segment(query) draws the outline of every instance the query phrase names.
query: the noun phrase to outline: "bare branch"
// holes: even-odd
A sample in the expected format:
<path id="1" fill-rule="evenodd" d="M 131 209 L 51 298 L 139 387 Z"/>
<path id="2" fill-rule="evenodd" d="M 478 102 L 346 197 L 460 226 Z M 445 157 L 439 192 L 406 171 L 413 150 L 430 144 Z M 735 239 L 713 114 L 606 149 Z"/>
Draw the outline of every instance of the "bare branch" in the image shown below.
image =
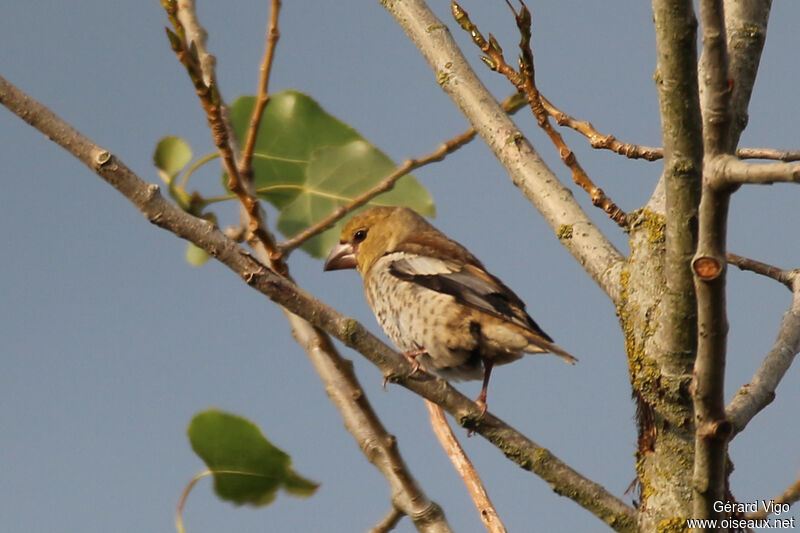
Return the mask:
<path id="1" fill-rule="evenodd" d="M 764 505 L 758 512 L 752 513 L 748 513 L 744 518 L 757 520 L 766 519 L 774 510 L 778 506 L 785 504 L 791 505 L 800 500 L 800 476 L 795 483 L 789 487 L 779 496 L 772 501 L 773 505 L 768 508 Z"/>
<path id="2" fill-rule="evenodd" d="M 480 477 L 450 428 L 441 407 L 427 400 L 425 404 L 430 414 L 431 422 L 434 432 L 457 471 L 462 478 L 472 499 L 478 510 L 483 523 L 489 533 L 505 533 L 506 530 L 498 514 L 487 493 Z"/>
<path id="3" fill-rule="evenodd" d="M 261 263 L 212 224 L 182 211 L 162 196 L 158 186 L 146 183 L 109 152 L 95 144 L 43 106 L 0 77 L 0 103 L 72 154 L 133 203 L 149 221 L 202 248 L 242 278 L 246 283 L 289 311 L 337 338 L 345 344 L 361 353 L 374 364 L 391 380 L 441 406 L 461 425 L 483 436 L 524 469 L 535 473 L 549 483 L 553 490 L 568 497 L 603 520 L 616 531 L 631 532 L 635 530 L 635 510 L 611 494 L 600 485 L 586 478 L 562 462 L 548 450 L 538 445 L 490 413 L 482 413 L 480 407 L 442 380 L 427 375 L 411 374 L 411 366 L 399 355 L 374 336 L 358 322 L 337 312 Z"/>
<path id="4" fill-rule="evenodd" d="M 691 0 L 653 0 L 657 57 L 656 84 L 658 95 L 664 153 L 664 174 L 649 203 L 664 211 L 664 288 L 657 297 L 664 300 L 664 318 L 657 338 L 663 351 L 657 359 L 660 371 L 670 376 L 677 387 L 686 382 L 691 373 L 697 346 L 697 305 L 693 274 L 689 266 L 697 245 L 696 224 L 701 193 L 702 165 L 702 124 L 697 83 L 697 21 Z M 636 412 L 641 412 L 640 447 L 648 442 L 656 429 L 651 421 L 657 416 L 670 417 L 672 413 L 660 413 L 655 410 L 661 408 L 657 400 L 643 395 Z M 674 494 L 661 494 L 657 491 L 654 495 L 644 499 L 642 513 L 663 517 L 663 508 L 675 507 L 674 502 L 664 501 L 674 498 Z M 681 510 L 688 513 L 686 498 L 681 498 Z M 688 486 L 689 482 L 685 474 L 681 481 Z"/>
<path id="5" fill-rule="evenodd" d="M 573 197 L 541 159 L 510 118 L 502 110 L 471 68 L 451 36 L 447 26 L 433 14 L 423 0 L 398 0 L 382 3 L 424 56 L 434 72 L 435 78 L 484 140 L 509 173 L 512 181 L 541 213 L 555 234 L 563 236 L 560 241 L 615 303 L 619 300 L 619 277 L 624 261 L 623 256 L 592 222 Z"/>
<path id="6" fill-rule="evenodd" d="M 381 521 L 368 531 L 368 533 L 386 533 L 393 530 L 404 514 L 395 508 L 392 508 Z"/>
<path id="7" fill-rule="evenodd" d="M 753 417 L 774 400 L 777 387 L 791 365 L 800 349 L 800 270 L 785 270 L 757 261 L 728 253 L 728 260 L 741 269 L 752 271 L 771 278 L 787 286 L 793 293 L 791 307 L 783 316 L 776 340 L 771 349 L 749 383 L 744 385 L 739 389 L 726 409 L 726 416 L 733 426 L 733 436 L 743 430 Z"/>
<path id="8" fill-rule="evenodd" d="M 419 159 L 408 159 L 374 186 L 344 205 L 336 209 L 323 219 L 294 236 L 279 244 L 278 249 L 284 257 L 290 252 L 301 245 L 309 239 L 331 227 L 350 212 L 365 204 L 380 194 L 391 190 L 399 179 L 413 171 L 434 162 L 442 161 L 446 156 L 457 150 L 474 139 L 476 133 L 473 127 L 442 143 L 436 150 Z M 501 106 L 507 112 L 512 114 L 524 105 L 524 100 L 516 94 L 506 99 Z"/>
<path id="9" fill-rule="evenodd" d="M 176 10 L 176 14 L 185 31 L 186 39 L 187 43 L 194 43 L 198 53 L 200 67 L 205 85 L 211 85 L 214 75 L 216 60 L 214 56 L 207 51 L 206 44 L 208 34 L 197 18 L 194 0 L 183 0 L 175 6 Z"/>
<path id="10" fill-rule="evenodd" d="M 723 5 L 723 0 L 701 0 L 700 5 L 700 12 L 703 28 L 703 51 L 700 63 L 700 82 L 701 105 L 703 116 L 703 132 L 704 148 L 706 156 L 712 156 L 722 153 L 732 153 L 734 148 L 730 144 L 730 101 L 734 82 L 729 77 L 728 57 Z"/>
<path id="11" fill-rule="evenodd" d="M 723 519 L 723 513 L 714 507 L 717 502 L 725 500 L 728 468 L 727 445 L 733 427 L 726 418 L 724 404 L 724 382 L 728 327 L 726 309 L 726 278 L 725 257 L 727 218 L 731 191 L 709 165 L 705 163 L 702 196 L 699 209 L 698 247 L 692 265 L 694 271 L 698 313 L 698 340 L 692 387 L 692 395 L 695 414 L 695 446 L 693 484 L 693 517 L 699 519 Z M 722 0 L 700 0 L 700 13 L 703 29 L 703 52 L 700 62 L 701 105 L 703 120 L 703 142 L 706 161 L 720 154 L 734 152 L 730 142 L 730 103 L 731 83 L 728 77 L 728 62 Z"/>
<path id="12" fill-rule="evenodd" d="M 760 58 L 766 38 L 767 26 L 772 0 L 724 0 L 725 25 L 727 37 L 727 51 L 729 59 L 728 76 L 735 81 L 730 99 L 730 118 L 729 147 L 734 147 L 738 144 L 739 138 L 748 121 L 748 107 L 760 62 Z M 788 160 L 780 157 L 766 157 L 770 159 Z M 738 153 L 739 157 L 748 157 Z"/>
<path id="13" fill-rule="evenodd" d="M 664 157 L 664 150 L 660 147 L 645 146 L 619 141 L 613 134 L 601 134 L 590 122 L 577 119 L 561 110 L 540 94 L 544 109 L 554 118 L 558 124 L 572 129 L 583 135 L 589 140 L 590 146 L 596 149 L 607 149 L 631 159 L 644 159 L 648 161 L 655 161 Z M 758 159 L 777 160 L 787 162 L 800 161 L 800 150 L 781 150 L 769 148 L 744 147 L 736 150 L 736 156 L 742 159 Z"/>
<path id="14" fill-rule="evenodd" d="M 655 0 L 653 5 L 657 47 L 657 71 L 656 75 L 665 158 L 663 175 L 665 210 L 665 244 L 664 267 L 666 287 L 664 297 L 667 301 L 664 327 L 660 332 L 665 350 L 671 356 L 666 359 L 676 367 L 671 372 L 677 375 L 689 375 L 697 344 L 696 307 L 694 280 L 689 264 L 697 248 L 696 223 L 701 190 L 702 158 L 701 118 L 697 85 L 696 20 L 691 2 L 680 0 Z"/>
<path id="15" fill-rule="evenodd" d="M 787 162 L 791 162 L 800 160 L 800 150 L 781 150 L 766 148 L 738 148 L 735 154 L 741 159 L 764 159 L 777 160 Z"/>
<path id="16" fill-rule="evenodd" d="M 712 159 L 709 163 L 715 167 L 711 170 L 713 175 L 733 186 L 744 184 L 773 184 L 779 182 L 789 182 L 800 183 L 800 163 L 789 163 L 781 162 L 757 164 L 743 161 L 734 156 L 722 155 Z"/>
<path id="17" fill-rule="evenodd" d="M 540 98 L 545 110 L 554 118 L 559 125 L 568 127 L 584 135 L 589 141 L 593 149 L 607 149 L 631 159 L 644 159 L 648 161 L 654 161 L 663 158 L 663 150 L 659 147 L 647 147 L 619 141 L 613 134 L 600 134 L 590 122 L 579 120 L 564 112 L 555 106 L 540 93 Z"/>
<path id="18" fill-rule="evenodd" d="M 177 5 L 177 17 L 184 28 L 187 42 L 194 45 L 197 51 L 200 69 L 204 82 L 208 87 L 213 79 L 218 89 L 219 85 L 215 72 L 216 58 L 208 52 L 206 47 L 207 33 L 200 23 L 196 13 L 195 0 L 181 0 Z M 220 96 L 219 106 L 221 119 L 227 132 L 234 156 L 238 153 L 238 145 L 233 128 L 228 107 Z"/>
<path id="19" fill-rule="evenodd" d="M 259 128 L 264 110 L 270 98 L 268 86 L 275 50 L 280 34 L 278 24 L 281 0 L 272 0 L 271 5 L 270 17 L 268 26 L 265 53 L 261 66 L 258 92 L 246 136 L 245 144 L 242 150 L 239 169 L 246 181 L 252 182 L 252 159 Z"/>
<path id="20" fill-rule="evenodd" d="M 341 415 L 346 429 L 352 434 L 365 456 L 381 473 L 390 485 L 393 507 L 410 517 L 418 531 L 443 533 L 451 531 L 443 512 L 439 505 L 429 499 L 412 476 L 401 455 L 395 437 L 387 432 L 368 400 L 355 375 L 351 361 L 342 358 L 327 335 L 298 316 L 287 311 L 286 315 L 291 325 L 294 336 L 307 353 L 325 387 L 326 392 Z"/>
<path id="21" fill-rule="evenodd" d="M 514 13 L 521 38 L 520 45 L 520 69 L 518 73 L 505 60 L 502 49 L 491 33 L 487 41 L 477 27 L 469 18 L 468 13 L 453 0 L 451 6 L 454 17 L 461 27 L 472 36 L 473 41 L 486 56 L 482 58 L 489 68 L 504 75 L 517 89 L 526 95 L 530 107 L 537 120 L 539 127 L 543 129 L 556 147 L 563 162 L 571 170 L 573 181 L 589 194 L 593 205 L 601 208 L 620 226 L 625 227 L 627 216 L 605 193 L 601 188 L 597 187 L 579 163 L 573 151 L 567 146 L 559 132 L 552 127 L 535 83 L 533 56 L 530 46 L 531 28 L 531 16 L 523 2 L 519 14 L 509 5 Z"/>
<path id="22" fill-rule="evenodd" d="M 271 256 L 277 256 L 274 238 L 264 223 L 264 212 L 258 199 L 252 192 L 248 182 L 241 177 L 236 162 L 236 153 L 232 143 L 234 138 L 222 114 L 222 101 L 213 70 L 202 70 L 196 43 L 187 39 L 186 31 L 177 16 L 178 0 L 161 0 L 175 31 L 174 33 L 167 30 L 171 45 L 179 60 L 185 67 L 205 111 L 214 143 L 220 153 L 224 168 L 228 176 L 228 187 L 236 194 L 249 217 L 248 228 L 257 241 L 269 251 Z M 286 273 L 285 265 L 276 260 L 271 262 L 271 266 L 281 273 Z"/>
<path id="23" fill-rule="evenodd" d="M 728 252 L 726 256 L 728 263 L 733 265 L 744 271 L 750 271 L 770 278 L 781 283 L 791 291 L 793 282 L 797 271 L 792 271 L 784 270 L 769 264 Z"/>

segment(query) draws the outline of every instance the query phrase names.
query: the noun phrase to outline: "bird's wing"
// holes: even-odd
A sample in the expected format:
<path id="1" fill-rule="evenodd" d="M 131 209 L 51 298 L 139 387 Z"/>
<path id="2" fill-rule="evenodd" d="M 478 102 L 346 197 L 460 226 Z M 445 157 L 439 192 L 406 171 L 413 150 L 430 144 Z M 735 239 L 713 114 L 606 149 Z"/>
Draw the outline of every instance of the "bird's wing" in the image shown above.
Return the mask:
<path id="1" fill-rule="evenodd" d="M 410 252 L 417 246 L 410 246 L 408 251 L 399 250 L 395 253 L 396 259 L 391 262 L 390 273 L 400 279 L 418 284 L 432 290 L 451 295 L 460 303 L 517 325 L 539 336 L 549 342 L 553 342 L 525 311 L 524 303 L 506 286 L 498 279 L 486 271 L 479 262 L 458 244 L 450 240 L 475 263 L 462 263 L 463 254 L 459 257 L 444 253 L 442 258 Z"/>

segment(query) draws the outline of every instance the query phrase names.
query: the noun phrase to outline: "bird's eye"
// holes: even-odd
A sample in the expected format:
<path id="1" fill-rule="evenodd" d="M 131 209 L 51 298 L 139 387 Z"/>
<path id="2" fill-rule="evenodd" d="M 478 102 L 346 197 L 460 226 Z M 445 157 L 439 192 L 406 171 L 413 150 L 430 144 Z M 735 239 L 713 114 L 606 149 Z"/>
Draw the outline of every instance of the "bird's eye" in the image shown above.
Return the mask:
<path id="1" fill-rule="evenodd" d="M 353 241 L 356 243 L 362 242 L 366 237 L 367 235 L 367 230 L 361 229 L 357 231 L 356 231 L 353 236 Z"/>

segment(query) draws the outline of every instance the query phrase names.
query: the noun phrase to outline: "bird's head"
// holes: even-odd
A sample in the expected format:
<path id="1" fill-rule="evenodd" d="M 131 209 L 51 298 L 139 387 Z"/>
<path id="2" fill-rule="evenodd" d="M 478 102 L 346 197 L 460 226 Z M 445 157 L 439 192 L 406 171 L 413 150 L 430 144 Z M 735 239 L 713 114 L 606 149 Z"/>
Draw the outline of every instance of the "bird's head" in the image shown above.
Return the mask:
<path id="1" fill-rule="evenodd" d="M 412 235 L 426 230 L 431 227 L 422 216 L 411 209 L 403 207 L 375 207 L 353 216 L 343 228 L 339 242 L 331 251 L 324 265 L 324 271 L 355 268 L 363 275 L 383 255 L 394 250 L 398 243 L 402 242 Z"/>

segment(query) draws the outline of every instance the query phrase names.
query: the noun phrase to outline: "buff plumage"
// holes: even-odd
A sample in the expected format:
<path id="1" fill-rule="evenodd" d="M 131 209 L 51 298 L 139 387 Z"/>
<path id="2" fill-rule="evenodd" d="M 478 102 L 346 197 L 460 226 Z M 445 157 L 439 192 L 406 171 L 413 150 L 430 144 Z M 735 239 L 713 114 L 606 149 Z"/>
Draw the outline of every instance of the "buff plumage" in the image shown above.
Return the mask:
<path id="1" fill-rule="evenodd" d="M 571 363 L 577 362 L 574 357 L 554 344 L 526 312 L 524 304 L 515 293 L 493 275 L 464 247 L 444 235 L 413 210 L 400 207 L 375 207 L 352 217 L 343 229 L 340 241 L 331 252 L 325 264 L 325 270 L 356 268 L 362 276 L 367 300 L 383 330 L 399 350 L 412 360 L 447 379 L 484 379 L 483 387 L 477 401 L 485 410 L 488 382 L 493 367 L 520 359 L 524 353 L 552 353 Z"/>

